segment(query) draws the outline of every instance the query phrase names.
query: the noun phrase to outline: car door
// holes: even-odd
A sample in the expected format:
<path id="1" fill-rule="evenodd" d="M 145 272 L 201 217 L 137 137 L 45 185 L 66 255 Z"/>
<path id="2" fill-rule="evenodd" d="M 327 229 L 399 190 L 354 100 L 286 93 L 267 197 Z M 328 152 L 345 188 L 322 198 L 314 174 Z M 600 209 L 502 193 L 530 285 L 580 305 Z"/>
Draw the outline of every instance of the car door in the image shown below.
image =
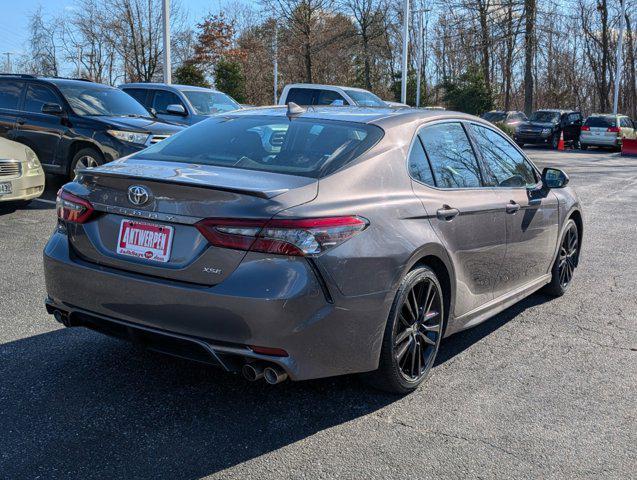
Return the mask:
<path id="1" fill-rule="evenodd" d="M 172 92 L 167 90 L 161 90 L 155 90 L 152 102 L 152 106 L 155 110 L 157 118 L 169 123 L 176 123 L 182 125 L 188 125 L 187 113 L 188 111 L 186 107 L 179 97 L 179 96 Z M 166 108 L 170 105 L 181 105 L 186 113 L 186 115 L 180 115 L 168 112 Z"/>
<path id="2" fill-rule="evenodd" d="M 27 81 L 25 94 L 18 121 L 16 140 L 29 146 L 33 149 L 44 167 L 60 165 L 59 150 L 60 142 L 69 130 L 66 119 L 65 114 L 48 114 L 42 112 L 42 107 L 47 104 L 56 104 L 63 108 L 64 102 L 53 89 L 46 85 Z"/>
<path id="3" fill-rule="evenodd" d="M 482 175 L 478 160 L 469 141 L 463 124 L 458 120 L 427 125 L 421 128 L 412 145 L 409 158 L 409 169 L 415 194 L 420 198 L 432 227 L 449 254 L 454 266 L 457 287 L 454 314 L 456 318 L 473 311 L 493 299 L 493 288 L 506 251 L 506 232 L 504 212 L 497 196 L 491 188 L 483 188 Z"/>
<path id="4" fill-rule="evenodd" d="M 17 124 L 17 119 L 19 115 L 18 109 L 21 102 L 24 85 L 24 81 L 13 79 L 2 79 L 0 82 L 0 136 L 11 140 L 15 139 Z"/>
<path id="5" fill-rule="evenodd" d="M 146 108 L 149 112 L 153 109 L 149 99 L 151 90 L 143 88 L 129 88 L 127 87 L 122 89 L 124 92 L 131 96 Z"/>
<path id="6" fill-rule="evenodd" d="M 563 115 L 563 126 L 564 138 L 565 142 L 575 142 L 579 140 L 581 130 L 582 122 L 582 117 L 580 113 L 576 112 L 571 112 Z"/>
<path id="7" fill-rule="evenodd" d="M 493 187 L 493 191 L 498 198 L 497 203 L 499 210 L 505 214 L 507 246 L 506 255 L 494 289 L 496 298 L 540 278 L 549 272 L 556 246 L 558 231 L 558 204 L 556 196 L 549 190 L 540 189 L 540 175 L 523 154 L 509 139 L 487 126 L 481 124 L 471 123 L 470 128 L 471 135 L 485 167 L 485 182 Z"/>

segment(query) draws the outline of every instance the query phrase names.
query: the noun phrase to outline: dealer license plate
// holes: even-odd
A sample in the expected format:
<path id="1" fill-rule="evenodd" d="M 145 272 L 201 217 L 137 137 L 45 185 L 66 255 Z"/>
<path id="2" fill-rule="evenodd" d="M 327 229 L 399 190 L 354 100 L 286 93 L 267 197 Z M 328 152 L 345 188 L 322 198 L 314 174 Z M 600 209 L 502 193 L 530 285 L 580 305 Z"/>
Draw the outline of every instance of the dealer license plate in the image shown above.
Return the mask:
<path id="1" fill-rule="evenodd" d="M 170 258 L 173 233 L 173 227 L 168 226 L 128 220 L 122 220 L 120 227 L 117 248 L 117 253 L 121 255 L 134 257 L 159 262 L 168 262 Z"/>

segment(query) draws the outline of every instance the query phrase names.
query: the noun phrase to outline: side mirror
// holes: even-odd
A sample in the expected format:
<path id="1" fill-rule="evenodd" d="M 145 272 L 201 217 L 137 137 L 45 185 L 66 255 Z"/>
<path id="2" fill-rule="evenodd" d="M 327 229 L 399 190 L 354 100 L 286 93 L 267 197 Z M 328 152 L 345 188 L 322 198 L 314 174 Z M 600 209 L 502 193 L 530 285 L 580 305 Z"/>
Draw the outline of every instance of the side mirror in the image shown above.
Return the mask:
<path id="1" fill-rule="evenodd" d="M 544 168 L 541 177 L 543 185 L 548 189 L 561 188 L 565 187 L 569 182 L 569 178 L 566 173 L 559 169 L 555 168 Z"/>
<path id="2" fill-rule="evenodd" d="M 183 105 L 177 104 L 171 104 L 166 107 L 166 112 L 169 114 L 176 115 L 185 116 L 188 114 L 187 113 Z"/>
<path id="3" fill-rule="evenodd" d="M 62 106 L 56 103 L 44 103 L 41 109 L 41 112 L 45 114 L 57 115 L 61 115 L 63 113 L 63 109 Z"/>

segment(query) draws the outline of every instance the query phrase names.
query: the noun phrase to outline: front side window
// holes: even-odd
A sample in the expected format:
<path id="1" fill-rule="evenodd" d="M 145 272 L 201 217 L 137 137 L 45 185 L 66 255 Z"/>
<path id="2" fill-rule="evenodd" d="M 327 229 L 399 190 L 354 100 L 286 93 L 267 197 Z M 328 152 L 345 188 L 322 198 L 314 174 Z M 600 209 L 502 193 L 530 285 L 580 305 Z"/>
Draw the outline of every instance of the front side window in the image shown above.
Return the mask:
<path id="1" fill-rule="evenodd" d="M 48 104 L 60 104 L 60 101 L 53 91 L 45 86 L 34 84 L 28 85 L 24 108 L 26 112 L 41 113 L 43 105 Z"/>
<path id="2" fill-rule="evenodd" d="M 416 180 L 420 182 L 431 186 L 435 186 L 435 182 L 433 176 L 430 165 L 419 137 L 417 136 L 414 142 L 410 153 L 408 165 L 410 175 Z"/>
<path id="3" fill-rule="evenodd" d="M 473 188 L 481 186 L 481 175 L 477 160 L 467 136 L 461 123 L 445 123 L 424 127 L 419 134 L 432 168 L 436 184 L 439 188 Z"/>
<path id="4" fill-rule="evenodd" d="M 285 117 L 251 115 L 247 116 L 214 116 L 140 152 L 136 158 L 227 167 L 319 178 L 330 174 L 359 156 L 379 141 L 383 135 L 383 130 L 376 126 L 360 123 L 304 118 L 296 118 L 289 122 Z"/>
<path id="5" fill-rule="evenodd" d="M 329 90 L 320 90 L 317 101 L 317 105 L 340 105 L 338 106 L 349 105 L 342 95 L 335 91 Z"/>
<path id="6" fill-rule="evenodd" d="M 188 91 L 182 91 L 198 115 L 211 115 L 216 113 L 232 111 L 241 108 L 239 104 L 226 94 L 219 92 L 192 90 Z"/>
<path id="7" fill-rule="evenodd" d="M 536 173 L 524 157 L 509 140 L 491 129 L 471 123 L 472 132 L 487 169 L 487 178 L 484 182 L 490 186 L 507 188 L 524 187 L 531 187 L 537 183 Z"/>
<path id="8" fill-rule="evenodd" d="M 358 106 L 375 107 L 387 107 L 387 104 L 381 99 L 377 96 L 372 93 L 367 91 L 353 90 L 345 90 L 348 96 L 354 100 Z"/>
<path id="9" fill-rule="evenodd" d="M 14 110 L 18 108 L 19 103 L 21 94 L 22 94 L 23 82 L 15 81 L 4 81 L 0 82 L 0 108 Z"/>
<path id="10" fill-rule="evenodd" d="M 128 94 L 117 88 L 102 86 L 98 87 L 88 82 L 66 83 L 61 82 L 56 85 L 76 114 L 80 116 L 119 116 L 148 117 L 148 111 L 138 102 Z"/>
<path id="11" fill-rule="evenodd" d="M 183 105 L 183 104 L 178 96 L 172 92 L 167 91 L 163 90 L 156 90 L 153 101 L 153 107 L 158 114 L 169 114 L 166 108 L 170 105 Z"/>

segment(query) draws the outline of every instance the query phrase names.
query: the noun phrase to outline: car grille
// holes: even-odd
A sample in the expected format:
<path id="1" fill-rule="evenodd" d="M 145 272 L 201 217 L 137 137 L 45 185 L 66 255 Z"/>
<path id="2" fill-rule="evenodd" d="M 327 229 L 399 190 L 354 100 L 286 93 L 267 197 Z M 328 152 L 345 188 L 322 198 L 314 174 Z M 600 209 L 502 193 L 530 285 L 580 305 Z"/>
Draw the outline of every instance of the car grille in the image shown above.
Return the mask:
<path id="1" fill-rule="evenodd" d="M 19 176 L 21 172 L 21 164 L 18 162 L 10 160 L 0 160 L 0 177 Z"/>
<path id="2" fill-rule="evenodd" d="M 154 144 L 159 142 L 169 137 L 171 135 L 153 135 L 150 140 L 150 144 Z"/>

